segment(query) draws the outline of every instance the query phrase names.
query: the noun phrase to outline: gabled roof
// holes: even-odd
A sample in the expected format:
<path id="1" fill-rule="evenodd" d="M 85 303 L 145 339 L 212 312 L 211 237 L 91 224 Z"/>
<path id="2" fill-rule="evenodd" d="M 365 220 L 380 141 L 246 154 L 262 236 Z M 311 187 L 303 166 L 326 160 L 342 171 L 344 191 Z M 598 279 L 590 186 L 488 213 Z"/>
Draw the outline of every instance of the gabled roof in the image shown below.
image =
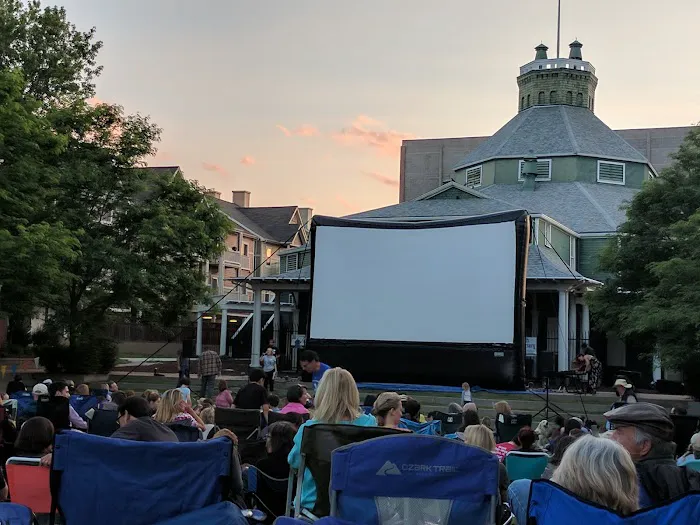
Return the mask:
<path id="1" fill-rule="evenodd" d="M 456 170 L 476 165 L 491 160 L 501 158 L 522 158 L 528 155 L 544 158 L 560 156 L 586 156 L 604 159 L 648 164 L 647 159 L 586 108 L 562 105 L 534 106 L 520 112 L 491 137 L 483 142 L 455 166 Z"/>
<path id="2" fill-rule="evenodd" d="M 572 269 L 555 254 L 551 254 L 549 250 L 542 249 L 537 245 L 530 245 L 529 249 L 527 271 L 527 279 L 538 280 L 552 280 L 579 281 L 594 284 L 599 283 L 586 277 Z"/>
<path id="3" fill-rule="evenodd" d="M 448 190 L 453 189 L 460 191 L 466 194 L 475 197 L 482 198 L 486 197 L 484 195 L 475 189 L 466 187 L 465 185 L 459 184 L 454 181 L 450 181 L 416 198 L 415 200 L 426 200 L 434 197 L 443 193 Z"/>
<path id="4" fill-rule="evenodd" d="M 240 207 L 230 202 L 214 198 L 218 205 L 232 219 L 248 231 L 263 239 L 281 244 L 291 244 L 294 240 L 293 236 L 300 228 L 298 224 L 289 224 L 297 210 L 297 206 L 270 207 L 250 207 L 246 208 Z"/>

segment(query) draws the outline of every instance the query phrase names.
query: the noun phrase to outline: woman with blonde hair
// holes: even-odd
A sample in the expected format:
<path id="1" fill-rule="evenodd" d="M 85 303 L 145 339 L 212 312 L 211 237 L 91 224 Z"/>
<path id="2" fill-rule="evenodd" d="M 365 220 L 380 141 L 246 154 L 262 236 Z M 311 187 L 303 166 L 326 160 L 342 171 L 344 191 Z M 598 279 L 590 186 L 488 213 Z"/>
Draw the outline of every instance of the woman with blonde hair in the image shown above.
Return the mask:
<path id="1" fill-rule="evenodd" d="M 164 424 L 179 423 L 196 427 L 203 431 L 206 427 L 201 419 L 186 401 L 180 389 L 172 389 L 164 392 L 153 417 L 157 421 Z"/>
<path id="2" fill-rule="evenodd" d="M 378 426 L 390 428 L 399 428 L 399 424 L 402 416 L 403 409 L 401 399 L 398 393 L 394 392 L 384 392 L 378 396 L 374 403 L 372 414 L 376 417 Z"/>
<path id="3" fill-rule="evenodd" d="M 475 446 L 495 455 L 496 444 L 493 433 L 487 426 L 481 424 L 467 426 L 464 431 L 464 442 L 468 445 Z M 507 492 L 510 481 L 504 464 L 499 461 L 499 490 L 502 502 L 507 501 Z"/>
<path id="4" fill-rule="evenodd" d="M 294 438 L 294 445 L 288 456 L 288 462 L 293 469 L 299 469 L 301 460 L 300 450 L 304 429 L 308 426 L 321 423 L 328 424 L 349 424 L 359 426 L 377 426 L 376 418 L 371 415 L 364 414 L 360 407 L 360 396 L 354 378 L 347 370 L 340 368 L 333 368 L 325 372 L 316 390 L 315 403 L 316 408 L 312 419 L 301 425 Z M 316 503 L 317 489 L 311 473 L 307 469 L 304 475 L 301 497 L 301 506 L 311 511 Z"/>

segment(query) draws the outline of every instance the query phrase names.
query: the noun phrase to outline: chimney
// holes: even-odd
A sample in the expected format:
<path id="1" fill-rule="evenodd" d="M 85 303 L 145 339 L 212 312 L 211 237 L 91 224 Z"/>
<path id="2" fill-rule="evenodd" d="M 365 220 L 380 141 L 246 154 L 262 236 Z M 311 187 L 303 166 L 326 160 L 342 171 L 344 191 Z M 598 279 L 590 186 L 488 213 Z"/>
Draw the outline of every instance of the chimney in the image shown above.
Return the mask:
<path id="1" fill-rule="evenodd" d="M 537 172 L 537 158 L 533 156 L 529 156 L 524 159 L 523 166 L 523 177 L 524 181 L 523 186 L 523 190 L 528 191 L 535 191 Z"/>
<path id="2" fill-rule="evenodd" d="M 236 205 L 242 208 L 246 208 L 250 207 L 250 191 L 237 191 L 233 190 L 232 193 L 232 202 Z"/>
<path id="3" fill-rule="evenodd" d="M 210 197 L 218 199 L 221 199 L 221 193 L 218 191 L 212 189 L 208 189 L 204 191 L 204 194 Z"/>

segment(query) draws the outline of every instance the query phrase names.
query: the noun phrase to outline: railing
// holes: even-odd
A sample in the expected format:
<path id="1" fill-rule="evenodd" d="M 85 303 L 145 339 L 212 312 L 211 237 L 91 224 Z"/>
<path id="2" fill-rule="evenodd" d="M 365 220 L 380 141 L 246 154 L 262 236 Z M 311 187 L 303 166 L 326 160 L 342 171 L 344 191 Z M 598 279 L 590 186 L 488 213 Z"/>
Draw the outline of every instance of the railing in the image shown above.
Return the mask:
<path id="1" fill-rule="evenodd" d="M 238 251 L 227 250 L 221 255 L 226 263 L 230 263 L 235 265 L 239 265 L 241 268 L 249 270 L 252 268 L 252 257 L 249 255 L 245 255 Z"/>
<path id="2" fill-rule="evenodd" d="M 580 60 L 565 58 L 555 58 L 551 59 L 545 59 L 535 60 L 525 65 L 520 68 L 520 76 L 530 71 L 537 70 L 547 71 L 545 70 L 567 69 L 583 71 L 588 71 L 595 74 L 595 68 L 588 62 Z"/>

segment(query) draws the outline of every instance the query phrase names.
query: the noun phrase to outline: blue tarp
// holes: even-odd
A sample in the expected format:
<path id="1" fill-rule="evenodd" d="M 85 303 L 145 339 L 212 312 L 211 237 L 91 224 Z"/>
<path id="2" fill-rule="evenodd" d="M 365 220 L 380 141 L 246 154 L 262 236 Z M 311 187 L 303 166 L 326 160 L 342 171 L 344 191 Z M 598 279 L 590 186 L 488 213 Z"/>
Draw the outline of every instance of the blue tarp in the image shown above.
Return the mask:
<path id="1" fill-rule="evenodd" d="M 358 383 L 358 389 L 363 390 L 393 391 L 398 392 L 426 392 L 449 393 L 462 393 L 461 387 L 412 384 L 384 383 Z M 471 386 L 471 393 L 486 392 L 494 394 L 544 394 L 544 389 L 535 389 L 519 391 L 488 389 L 482 388 L 478 386 Z"/>

